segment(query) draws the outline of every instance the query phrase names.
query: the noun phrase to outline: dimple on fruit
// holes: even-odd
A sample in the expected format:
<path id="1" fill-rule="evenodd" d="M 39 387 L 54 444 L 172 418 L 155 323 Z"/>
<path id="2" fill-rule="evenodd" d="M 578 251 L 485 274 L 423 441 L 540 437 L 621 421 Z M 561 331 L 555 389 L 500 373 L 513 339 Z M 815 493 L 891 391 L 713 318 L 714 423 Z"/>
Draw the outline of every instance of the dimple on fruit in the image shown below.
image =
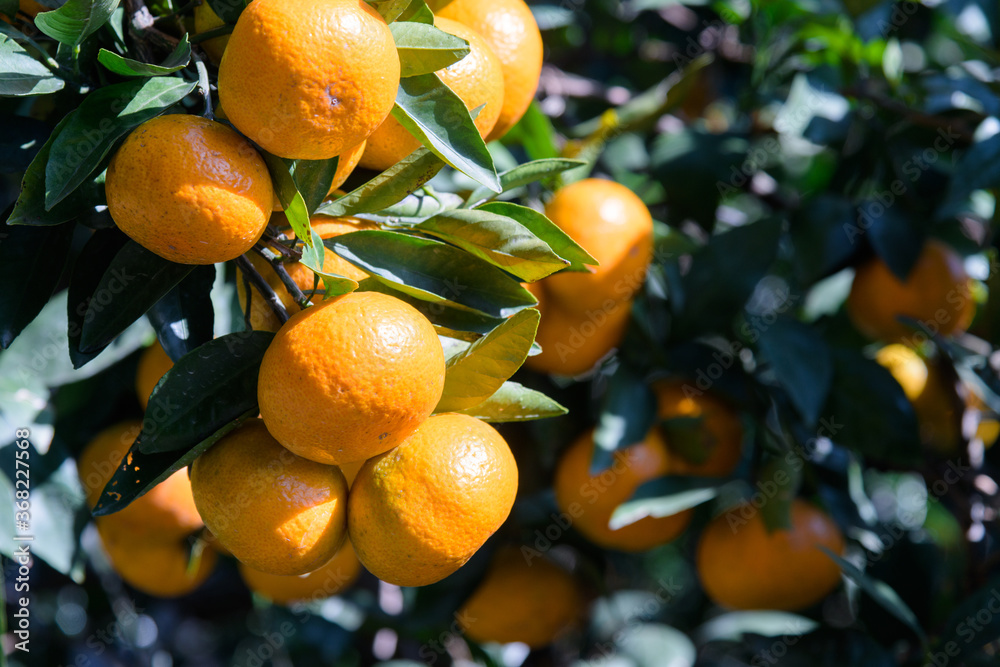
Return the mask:
<path id="1" fill-rule="evenodd" d="M 696 563 L 699 577 L 706 592 L 717 604 L 734 609 L 767 609 L 797 611 L 819 602 L 835 588 L 841 579 L 840 568 L 820 547 L 824 547 L 837 555 L 843 554 L 845 546 L 843 537 L 837 525 L 821 510 L 797 498 L 791 505 L 791 527 L 769 533 L 759 510 L 746 503 L 714 518 L 702 533 L 697 550 Z"/>
<path id="2" fill-rule="evenodd" d="M 191 485 L 196 505 L 206 524 L 222 545 L 244 564 L 262 572 L 278 575 L 295 575 L 318 569 L 335 555 L 346 535 L 347 484 L 340 469 L 300 458 L 282 447 L 272 438 L 260 419 L 251 419 L 221 439 L 194 462 L 191 469 Z"/>
<path id="3" fill-rule="evenodd" d="M 129 135 L 109 163 L 105 186 L 109 211 L 116 225 L 127 235 L 145 248 L 170 261 L 186 264 L 204 265 L 231 260 L 249 250 L 262 235 L 270 215 L 274 197 L 271 179 L 263 159 L 245 139 L 225 125 L 197 116 L 180 114 L 157 117 L 142 124 Z"/>
<path id="4" fill-rule="evenodd" d="M 384 19 L 363 0 L 253 0 L 241 14 L 227 44 L 219 69 L 219 98 L 234 126 L 267 151 L 284 158 L 318 160 L 331 158 L 363 142 L 392 110 L 399 82 L 400 67 L 394 39 Z"/>
<path id="5" fill-rule="evenodd" d="M 518 480 L 517 466 L 508 445 L 496 430 L 482 421 L 465 415 L 447 413 L 434 416 L 423 422 L 412 436 L 399 446 L 365 462 L 352 485 L 348 506 L 350 539 L 362 564 L 380 579 L 401 586 L 423 586 L 439 581 L 459 569 L 507 519 L 516 495 Z"/>
<path id="6" fill-rule="evenodd" d="M 355 292 L 328 300 L 293 316 L 278 332 L 264 356 L 259 373 L 258 394 L 261 415 L 273 437 L 291 451 L 307 459 L 330 465 L 367 459 L 399 445 L 431 414 L 441 397 L 444 386 L 445 362 L 441 344 L 431 323 L 412 306 L 391 296 L 373 292 Z"/>

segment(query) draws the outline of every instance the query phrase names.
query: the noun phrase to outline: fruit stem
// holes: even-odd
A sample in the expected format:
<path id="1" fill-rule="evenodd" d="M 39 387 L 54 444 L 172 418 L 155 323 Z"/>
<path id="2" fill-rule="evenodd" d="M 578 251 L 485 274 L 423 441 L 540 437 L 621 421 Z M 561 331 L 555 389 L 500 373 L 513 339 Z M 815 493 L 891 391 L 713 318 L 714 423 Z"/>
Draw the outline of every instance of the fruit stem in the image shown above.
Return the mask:
<path id="1" fill-rule="evenodd" d="M 211 95 L 211 89 L 209 81 L 207 69 L 202 59 L 193 51 L 191 55 L 198 73 L 198 87 L 203 97 L 205 106 L 203 116 L 210 120 L 214 120 L 214 116 Z"/>
<path id="2" fill-rule="evenodd" d="M 245 254 L 235 258 L 235 263 L 242 272 L 245 279 L 256 288 L 264 298 L 282 325 L 289 319 L 289 315 L 276 293 L 266 281 L 254 267 Z M 249 318 L 251 298 L 251 293 L 248 288 L 246 307 L 244 313 L 246 318 Z"/>
<path id="3" fill-rule="evenodd" d="M 308 307 L 311 303 L 309 299 L 290 276 L 285 268 L 283 258 L 270 251 L 270 248 L 262 247 L 259 242 L 252 249 L 271 264 L 272 268 L 296 303 L 302 308 Z"/>

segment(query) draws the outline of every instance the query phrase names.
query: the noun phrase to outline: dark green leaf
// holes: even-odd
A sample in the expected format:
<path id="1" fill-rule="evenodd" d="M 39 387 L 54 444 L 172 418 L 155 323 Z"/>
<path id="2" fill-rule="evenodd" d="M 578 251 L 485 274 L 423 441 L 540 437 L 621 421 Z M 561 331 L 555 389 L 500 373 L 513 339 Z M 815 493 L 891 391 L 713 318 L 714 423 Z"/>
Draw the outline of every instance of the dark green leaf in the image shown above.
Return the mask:
<path id="1" fill-rule="evenodd" d="M 770 363 L 779 382 L 808 425 L 814 425 L 820 417 L 828 396 L 833 376 L 832 357 L 827 343 L 815 329 L 797 321 L 780 317 L 772 325 L 761 330 L 759 344 L 766 360 Z"/>
<path id="2" fill-rule="evenodd" d="M 846 265 L 856 250 L 858 238 L 866 233 L 857 220 L 857 207 L 846 197 L 825 193 L 806 201 L 799 210 L 793 213 L 790 225 L 790 232 L 795 251 L 794 260 L 797 273 L 806 284 L 810 284 L 837 271 Z"/>
<path id="3" fill-rule="evenodd" d="M 368 0 L 372 4 L 382 17 L 391 25 L 407 8 L 410 4 L 411 0 Z"/>
<path id="4" fill-rule="evenodd" d="M 441 159 L 476 182 L 496 192 L 501 192 L 500 182 L 495 170 L 492 157 L 462 100 L 433 73 L 409 77 L 401 80 L 392 114 L 405 128 Z"/>
<path id="5" fill-rule="evenodd" d="M 271 332 L 247 331 L 226 335 L 205 344 L 184 355 L 161 379 L 152 392 L 137 442 L 138 449 L 144 455 L 187 450 L 210 437 L 228 424 L 246 414 L 254 416 L 258 413 L 257 395 L 258 373 L 263 356 L 273 337 Z"/>
<path id="6" fill-rule="evenodd" d="M 265 152 L 261 152 L 267 166 L 274 186 L 274 190 L 284 211 L 286 217 L 296 237 L 304 242 L 308 248 L 313 248 L 309 210 L 304 198 L 298 189 L 290 170 L 289 164 L 283 159 Z"/>
<path id="7" fill-rule="evenodd" d="M 609 382 L 594 433 L 594 449 L 590 467 L 591 473 L 596 474 L 609 468 L 613 464 L 615 452 L 643 440 L 656 421 L 656 399 L 642 376 L 629 367 L 620 365 Z"/>
<path id="8" fill-rule="evenodd" d="M 829 422 L 824 429 L 824 435 L 873 459 L 903 464 L 917 464 L 922 457 L 919 447 L 914 447 L 920 440 L 915 413 L 902 388 L 889 371 L 874 361 L 863 356 L 859 351 L 833 348 L 834 377 L 824 414 Z"/>
<path id="9" fill-rule="evenodd" d="M 983 648 L 1000 637 L 1000 613 L 991 613 L 1000 598 L 1000 577 L 994 576 L 977 590 L 966 597 L 951 613 L 936 647 L 938 651 L 942 651 L 956 665 L 964 664 L 968 658 L 983 653 Z M 989 618 L 980 620 L 982 610 L 991 611 Z M 970 622 L 971 618 L 976 620 L 974 627 Z"/>
<path id="10" fill-rule="evenodd" d="M 0 0 L 0 13 L 12 20 L 15 19 L 19 6 L 18 0 Z"/>
<path id="11" fill-rule="evenodd" d="M 157 337 L 169 357 L 176 362 L 180 357 L 213 339 L 214 317 L 214 310 L 210 294 L 216 274 L 214 265 L 197 266 L 175 287 L 152 306 L 146 314 L 157 333 Z"/>
<path id="12" fill-rule="evenodd" d="M 587 271 L 587 265 L 596 266 L 599 262 L 542 213 L 528 207 L 508 202 L 491 202 L 480 206 L 475 209 L 507 217 L 514 219 L 547 244 L 555 254 L 568 262 L 567 270 L 578 271 Z"/>
<path id="13" fill-rule="evenodd" d="M 490 316 L 476 311 L 451 306 L 439 301 L 433 302 L 414 297 L 392 288 L 390 283 L 386 283 L 374 278 L 368 278 L 359 283 L 359 289 L 365 291 L 375 291 L 391 295 L 404 301 L 413 306 L 432 322 L 441 334 L 471 342 L 488 333 L 505 321 L 499 317 Z"/>
<path id="14" fill-rule="evenodd" d="M 536 420 L 559 416 L 568 413 L 567 409 L 543 393 L 527 388 L 516 382 L 506 381 L 492 396 L 476 406 L 458 412 L 472 416 L 487 422 L 496 423 Z"/>
<path id="15" fill-rule="evenodd" d="M 503 172 L 499 175 L 501 186 L 504 192 L 542 180 L 548 180 L 568 170 L 586 165 L 585 161 L 562 158 L 547 158 L 534 160 Z M 481 186 L 474 191 L 466 200 L 473 205 L 493 198 L 496 194 L 491 190 Z"/>
<path id="16" fill-rule="evenodd" d="M 690 269 L 682 278 L 683 304 L 674 303 L 683 307 L 674 324 L 672 334 L 679 339 L 689 338 L 709 331 L 722 332 L 730 330 L 735 316 L 742 308 L 758 283 L 764 276 L 775 258 L 781 226 L 779 219 L 768 219 L 713 236 L 706 247 L 694 254 Z"/>
<path id="17" fill-rule="evenodd" d="M 858 224 L 867 226 L 869 239 L 876 252 L 885 262 L 889 268 L 900 280 L 905 281 L 920 255 L 927 232 L 923 219 L 908 215 L 897 206 L 886 206 L 876 200 L 871 200 L 861 204 L 858 208 Z"/>
<path id="18" fill-rule="evenodd" d="M 98 355 L 99 351 L 87 352 L 81 351 L 81 336 L 84 325 L 87 321 L 86 315 L 103 277 L 119 252 L 129 241 L 128 237 L 115 227 L 96 231 L 82 248 L 80 255 L 86 261 L 76 261 L 70 281 L 67 298 L 69 353 L 74 368 L 80 368 Z M 95 307 L 102 305 L 97 301 L 93 301 Z"/>
<path id="19" fill-rule="evenodd" d="M 326 160 L 284 160 L 289 168 L 294 183 L 298 191 L 302 196 L 307 210 L 310 214 L 318 208 L 329 194 L 340 159 L 336 157 Z"/>
<path id="20" fill-rule="evenodd" d="M 379 231 L 358 231 L 325 240 L 326 246 L 341 256 L 395 289 L 426 301 L 440 303 L 494 317 L 504 318 L 521 309 L 535 305 L 536 299 L 516 281 L 497 268 L 450 245 L 395 232 Z"/>
<path id="21" fill-rule="evenodd" d="M 959 158 L 949 181 L 949 188 L 944 200 L 937 212 L 936 217 L 942 219 L 952 216 L 964 210 L 967 206 L 968 198 L 976 190 L 1000 186 L 1000 134 L 995 134 L 964 151 Z"/>
<path id="22" fill-rule="evenodd" d="M 484 337 L 476 341 L 464 351 L 449 359 L 447 365 L 444 390 L 435 412 L 449 412 L 473 408 L 494 395 L 524 362 L 532 346 L 539 319 L 539 312 L 534 309 L 526 309 L 518 312 Z"/>
<path id="23" fill-rule="evenodd" d="M 40 150 L 52 132 L 52 126 L 30 117 L 16 116 L 8 116 L 0 129 L 0 173 L 21 174 L 27 169 L 31 162 Z"/>
<path id="24" fill-rule="evenodd" d="M 315 213 L 335 217 L 341 217 L 364 213 L 372 213 L 393 206 L 421 187 L 441 170 L 445 164 L 436 156 L 425 148 L 420 148 L 399 162 L 353 191 L 335 201 L 322 204 Z"/>
<path id="25" fill-rule="evenodd" d="M 844 575 L 856 584 L 876 602 L 905 625 L 910 628 L 919 639 L 922 645 L 926 645 L 926 636 L 913 612 L 892 588 L 885 583 L 869 576 L 860 570 L 855 565 L 824 547 L 818 547 L 840 567 Z"/>
<path id="26" fill-rule="evenodd" d="M 35 18 L 35 25 L 40 31 L 59 42 L 70 47 L 76 47 L 106 23 L 118 5 L 119 0 L 69 0 L 57 10 L 39 13 Z"/>
<path id="27" fill-rule="evenodd" d="M 528 282 L 534 282 L 566 267 L 568 262 L 559 257 L 545 242 L 513 218 L 481 210 L 456 209 L 439 214 L 414 226 L 416 230 L 439 238 L 464 249 L 468 252 L 489 262 Z"/>
<path id="28" fill-rule="evenodd" d="M 304 265 L 322 278 L 325 292 L 323 297 L 328 298 L 352 292 L 358 289 L 358 283 L 352 279 L 336 274 L 324 270 L 325 250 L 323 240 L 315 229 L 311 229 L 312 247 L 304 249 L 301 260 Z M 318 299 L 311 299 L 317 302 Z"/>
<path id="29" fill-rule="evenodd" d="M 243 10 L 248 3 L 243 0 L 206 0 L 213 11 L 220 18 L 227 24 L 235 24 Z"/>
<path id="30" fill-rule="evenodd" d="M 400 57 L 401 77 L 408 77 L 436 72 L 464 58 L 470 51 L 468 41 L 421 22 L 398 21 L 389 25 Z"/>
<path id="31" fill-rule="evenodd" d="M 191 57 L 191 47 L 186 35 L 183 35 L 174 51 L 159 65 L 148 64 L 121 56 L 106 49 L 101 49 L 98 54 L 98 61 L 112 72 L 124 76 L 158 76 L 172 73 L 184 68 L 189 64 Z"/>
<path id="32" fill-rule="evenodd" d="M 555 141 L 556 133 L 549 118 L 540 110 L 537 101 L 532 101 L 526 112 L 514 127 L 509 130 L 503 139 L 505 144 L 514 143 L 522 145 L 530 160 L 557 158 L 560 154 Z"/>
<path id="33" fill-rule="evenodd" d="M 194 266 L 174 263 L 162 258 L 131 240 L 115 256 L 92 293 L 84 317 L 80 341 L 80 350 L 85 353 L 98 352 L 147 311 L 193 270 Z"/>
<path id="34" fill-rule="evenodd" d="M 192 91 L 196 84 L 176 77 L 159 77 L 150 79 L 142 79 L 100 88 L 89 94 L 56 137 L 51 147 L 45 171 L 45 209 L 49 210 L 70 194 L 94 172 L 119 139 L 144 122 L 162 113 Z"/>
<path id="35" fill-rule="evenodd" d="M 47 226 L 60 224 L 76 217 L 80 212 L 80 197 L 72 196 L 49 211 L 45 210 L 45 172 L 51 147 L 57 136 L 70 121 L 76 112 L 72 111 L 54 128 L 46 141 L 34 157 L 25 172 L 21 185 L 21 189 L 13 211 L 7 221 L 11 225 Z"/>
<path id="36" fill-rule="evenodd" d="M 674 515 L 697 506 L 715 498 L 720 492 L 719 481 L 711 478 L 697 477 L 670 476 L 656 479 L 642 484 L 631 498 L 617 507 L 610 518 L 609 526 L 613 531 L 648 517 L 661 518 Z"/>
<path id="37" fill-rule="evenodd" d="M 0 284 L 11 286 L 0 291 L 0 348 L 6 349 L 14 339 L 40 312 L 57 286 L 69 254 L 73 231 L 73 225 L 40 228 L 24 227 L 13 227 L 5 225 L 0 230 Z"/>
<path id="38" fill-rule="evenodd" d="M 53 73 L 48 67 L 34 58 L 14 40 L 4 35 L 0 35 L 0 97 L 5 96 L 17 97 L 49 94 L 61 90 L 65 85 L 64 81 Z"/>

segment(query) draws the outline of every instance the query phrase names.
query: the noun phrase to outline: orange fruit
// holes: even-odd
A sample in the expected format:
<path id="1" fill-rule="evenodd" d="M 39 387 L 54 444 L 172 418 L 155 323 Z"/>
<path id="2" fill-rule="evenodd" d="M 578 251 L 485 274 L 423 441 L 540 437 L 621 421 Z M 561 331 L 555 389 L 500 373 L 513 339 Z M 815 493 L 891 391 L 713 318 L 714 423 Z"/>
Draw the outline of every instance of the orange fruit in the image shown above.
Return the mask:
<path id="1" fill-rule="evenodd" d="M 335 191 L 343 185 L 354 170 L 358 165 L 365 150 L 366 145 L 366 141 L 363 141 L 358 144 L 346 150 L 340 154 L 338 161 L 337 168 L 328 193 L 332 195 Z"/>
<path id="2" fill-rule="evenodd" d="M 457 62 L 437 72 L 440 78 L 465 104 L 469 110 L 486 105 L 473 120 L 481 136 L 485 137 L 494 126 L 501 110 L 504 91 L 501 63 L 484 39 L 474 30 L 449 19 L 438 17 L 435 21 L 435 28 L 469 41 L 470 53 Z M 395 164 L 421 146 L 421 142 L 412 135 L 390 114 L 368 139 L 360 165 L 368 169 L 384 170 Z"/>
<path id="3" fill-rule="evenodd" d="M 346 233 L 375 227 L 372 223 L 354 218 L 332 218 L 324 216 L 312 216 L 311 225 L 324 240 Z M 250 262 L 275 292 L 290 315 L 301 310 L 267 260 L 254 252 L 248 256 Z M 325 287 L 323 280 L 315 282 L 316 274 L 302 263 L 290 262 L 284 264 L 290 278 L 315 304 L 323 300 Z M 251 285 L 250 325 L 253 330 L 276 331 L 280 328 L 280 322 L 257 288 Z M 358 281 L 368 278 L 368 274 L 329 250 L 325 248 L 323 270 Z M 243 310 L 246 305 L 246 291 L 242 271 L 237 268 L 236 283 L 238 302 Z M 290 229 L 285 231 L 290 236 L 294 236 Z"/>
<path id="4" fill-rule="evenodd" d="M 583 604 L 573 577 L 562 568 L 541 557 L 535 557 L 529 562 L 517 547 L 505 547 L 498 551 L 485 577 L 456 615 L 467 635 L 475 641 L 504 643 L 521 642 L 534 649 L 547 645 L 574 623 Z"/>
<path id="5" fill-rule="evenodd" d="M 562 512 L 572 518 L 574 527 L 589 540 L 602 547 L 630 552 L 644 551 L 675 539 L 685 530 L 692 516 L 691 509 L 663 518 L 646 517 L 613 531 L 608 524 L 615 509 L 630 498 L 641 484 L 669 473 L 671 457 L 662 439 L 653 434 L 644 440 L 614 453 L 614 462 L 609 468 L 592 475 L 590 469 L 594 443 L 592 429 L 579 437 L 560 458 L 556 468 L 554 486 L 556 500 Z"/>
<path id="6" fill-rule="evenodd" d="M 359 461 L 343 463 L 339 466 L 344 474 L 349 487 L 351 487 L 365 461 L 360 459 Z"/>
<path id="7" fill-rule="evenodd" d="M 348 522 L 350 538 L 361 562 L 368 570 L 386 582 L 402 586 L 423 586 L 439 581 L 459 569 L 505 521 L 512 507 L 517 490 L 518 472 L 513 456 L 507 444 L 497 431 L 483 421 L 464 415 L 448 413 L 431 417 L 422 423 L 407 440 L 394 449 L 369 459 L 361 468 L 351 489 L 348 507 Z"/>
<path id="8" fill-rule="evenodd" d="M 400 69 L 395 43 L 390 30 L 378 12 L 361 0 L 253 0 L 240 15 L 220 63 L 218 83 L 219 96 L 234 127 L 272 154 L 291 159 L 329 159 L 364 141 L 390 113 L 397 93 Z"/>
<path id="9" fill-rule="evenodd" d="M 348 539 L 330 561 L 313 571 L 297 576 L 286 576 L 270 574 L 257 571 L 240 562 L 239 571 L 244 581 L 250 590 L 278 604 L 287 605 L 295 602 L 320 600 L 333 596 L 350 587 L 360 574 L 361 566 Z"/>
<path id="10" fill-rule="evenodd" d="M 471 28 L 479 33 L 497 56 L 501 64 L 504 84 L 503 102 L 497 122 L 486 138 L 488 142 L 498 139 L 519 121 L 527 109 L 535 95 L 542 67 L 543 44 L 538 27 L 530 8 L 521 0 L 454 0 L 436 12 L 437 16 L 452 19 Z"/>
<path id="11" fill-rule="evenodd" d="M 527 358 L 525 365 L 536 371 L 567 376 L 575 376 L 587 372 L 610 353 L 622 340 L 630 318 L 631 302 L 609 303 L 609 309 L 600 308 L 581 312 L 571 306 L 567 308 L 560 302 L 547 296 L 544 291 L 544 286 L 536 283 L 531 291 L 539 298 L 539 309 L 541 316 L 535 340 L 542 347 L 542 353 Z"/>
<path id="12" fill-rule="evenodd" d="M 235 258 L 251 248 L 264 231 L 271 210 L 274 195 L 270 177 L 263 159 L 244 138 L 226 126 L 197 116 L 178 114 L 157 117 L 142 124 L 129 135 L 108 164 L 105 187 L 109 212 L 120 229 L 145 248 L 170 261 L 188 264 L 211 264 Z"/>
<path id="13" fill-rule="evenodd" d="M 432 324 L 412 306 L 391 296 L 373 292 L 355 292 L 328 300 L 292 316 L 274 338 L 264 356 L 259 373 L 258 395 L 261 414 L 271 434 L 283 445 L 300 456 L 322 463 L 337 464 L 362 460 L 391 449 L 408 437 L 434 410 L 443 392 L 445 367 L 443 350 Z"/>
<path id="14" fill-rule="evenodd" d="M 180 539 L 204 526 L 195 505 L 186 469 L 181 469 L 121 510 L 113 514 L 97 518 L 98 527 L 107 524 L 107 530 L 141 536 L 150 536 L 165 540 Z M 141 421 L 135 420 L 120 423 L 103 430 L 91 441 L 80 455 L 77 463 L 78 475 L 86 496 L 88 507 L 93 508 L 98 502 L 105 486 L 120 465 L 141 429 Z"/>
<path id="15" fill-rule="evenodd" d="M 156 341 L 141 354 L 137 370 L 136 383 L 136 390 L 139 401 L 143 409 L 147 407 L 150 395 L 162 376 L 173 367 L 173 362 L 163 349 L 160 343 Z"/>
<path id="16" fill-rule="evenodd" d="M 136 539 L 131 535 L 106 530 L 106 525 L 98 523 L 98 527 L 104 547 L 112 566 L 123 580 L 136 589 L 156 597 L 177 597 L 191 592 L 203 583 L 212 572 L 217 561 L 217 553 L 211 549 L 204 549 L 197 557 L 197 562 L 192 563 L 190 549 L 184 540 L 165 541 Z"/>
<path id="17" fill-rule="evenodd" d="M 549 298 L 579 312 L 602 310 L 609 311 L 611 305 L 628 301 L 642 285 L 653 253 L 653 221 L 648 209 L 634 193 L 623 185 L 607 180 L 590 178 L 575 182 L 558 190 L 545 208 L 546 215 L 594 257 L 601 264 L 587 272 L 561 272 L 545 278 L 542 282 Z"/>
<path id="18" fill-rule="evenodd" d="M 224 21 L 218 16 L 206 0 L 202 0 L 194 9 L 194 33 L 197 34 L 210 31 L 225 25 Z M 205 40 L 200 44 L 213 63 L 217 65 L 221 60 L 229 40 L 229 34 Z"/>
<path id="19" fill-rule="evenodd" d="M 925 360 L 914 350 L 902 344 L 894 343 L 883 347 L 876 354 L 875 360 L 888 370 L 902 387 L 916 414 L 922 442 L 936 452 L 946 455 L 956 453 L 962 441 L 961 428 L 963 404 L 954 387 L 947 382 L 940 364 Z"/>
<path id="20" fill-rule="evenodd" d="M 917 343 L 925 339 L 924 334 L 896 320 L 897 316 L 905 316 L 923 323 L 931 330 L 944 335 L 962 333 L 971 322 L 975 309 L 962 259 L 956 252 L 942 242 L 933 239 L 926 242 L 918 259 L 905 282 L 899 280 L 881 259 L 875 257 L 857 269 L 847 303 L 847 312 L 856 328 L 867 337 L 892 342 Z"/>
<path id="21" fill-rule="evenodd" d="M 653 387 L 658 403 L 658 416 L 661 420 L 684 419 L 699 420 L 690 424 L 690 440 L 687 433 L 683 434 L 685 440 L 684 444 L 672 442 L 670 437 L 665 437 L 670 455 L 669 474 L 680 475 L 722 477 L 731 474 L 739 463 L 742 456 L 743 428 L 738 414 L 720 399 L 709 393 L 689 396 L 685 393 L 683 380 L 672 380 L 656 383 Z"/>
<path id="22" fill-rule="evenodd" d="M 824 512 L 797 498 L 791 504 L 791 528 L 768 533 L 760 513 L 752 505 L 746 504 L 713 519 L 703 531 L 697 548 L 696 563 L 698 573 L 706 593 L 716 604 L 734 609 L 769 609 L 791 611 L 801 610 L 822 600 L 838 585 L 841 576 L 840 567 L 818 547 L 823 546 L 836 554 L 843 554 L 845 546 L 843 537 L 837 525 Z"/>
<path id="23" fill-rule="evenodd" d="M 347 488 L 346 481 L 338 468 L 303 459 L 283 448 L 272 438 L 261 420 L 251 419 L 218 441 L 191 465 L 191 483 L 195 502 L 206 524 L 221 544 L 239 560 L 250 567 L 270 574 L 287 575 L 303 574 L 319 568 L 335 555 L 345 538 Z"/>

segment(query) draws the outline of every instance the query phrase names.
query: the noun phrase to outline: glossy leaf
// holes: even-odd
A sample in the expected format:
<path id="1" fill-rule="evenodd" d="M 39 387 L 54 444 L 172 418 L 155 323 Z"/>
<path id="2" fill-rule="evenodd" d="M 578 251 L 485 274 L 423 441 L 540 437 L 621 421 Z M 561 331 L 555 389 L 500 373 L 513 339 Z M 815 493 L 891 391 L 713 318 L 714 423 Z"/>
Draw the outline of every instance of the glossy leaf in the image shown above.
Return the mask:
<path id="1" fill-rule="evenodd" d="M 262 151 L 262 156 L 266 163 L 273 182 L 275 193 L 281 205 L 287 219 L 295 235 L 305 243 L 307 247 L 312 248 L 312 239 L 309 209 L 304 197 L 299 191 L 291 172 L 289 164 L 283 159 Z"/>
<path id="2" fill-rule="evenodd" d="M 100 351 L 131 324 L 145 313 L 193 270 L 194 266 L 174 263 L 160 257 L 133 241 L 129 241 L 116 255 L 98 282 L 92 293 L 84 316 L 80 341 L 80 351 L 86 353 Z"/>
<path id="3" fill-rule="evenodd" d="M 543 214 L 528 207 L 508 202 L 492 202 L 481 205 L 475 209 L 514 219 L 547 244 L 555 254 L 568 262 L 566 269 L 576 271 L 588 271 L 587 266 L 596 266 L 600 263 L 560 228 Z"/>
<path id="4" fill-rule="evenodd" d="M 537 159 L 517 166 L 499 174 L 500 181 L 503 192 L 527 185 L 534 182 L 550 179 L 571 169 L 586 165 L 586 162 L 580 160 L 563 158 Z M 495 197 L 496 193 L 482 186 L 473 191 L 467 200 L 470 204 L 477 204 Z"/>
<path id="5" fill-rule="evenodd" d="M 434 412 L 446 412 L 469 409 L 478 405 L 492 396 L 522 365 L 531 348 L 540 317 L 536 309 L 526 309 L 518 312 L 484 337 L 476 341 L 464 351 L 448 360 L 443 395 Z"/>
<path id="6" fill-rule="evenodd" d="M 206 0 L 216 15 L 227 24 L 235 24 L 243 10 L 248 3 L 243 0 Z"/>
<path id="7" fill-rule="evenodd" d="M 450 245 L 395 232 L 379 231 L 358 231 L 325 240 L 325 245 L 339 255 L 393 288 L 422 300 L 444 304 L 494 317 L 504 318 L 521 309 L 535 305 L 536 300 L 526 289 L 499 269 Z"/>
<path id="8" fill-rule="evenodd" d="M 789 398 L 809 425 L 815 424 L 820 417 L 828 396 L 833 376 L 833 363 L 829 348 L 822 336 L 814 329 L 797 321 L 780 317 L 772 325 L 761 330 L 759 344 L 761 350 L 772 367 L 778 381 L 787 392 Z"/>
<path id="9" fill-rule="evenodd" d="M 436 28 L 432 25 L 420 22 L 398 21 L 391 24 L 390 27 L 399 55 L 402 77 L 408 77 L 436 72 L 464 58 L 471 51 L 467 41 Z"/>
<path id="10" fill-rule="evenodd" d="M 512 381 L 506 381 L 492 396 L 476 406 L 457 411 L 472 416 L 487 422 L 496 423 L 514 422 L 544 419 L 563 415 L 569 412 L 566 408 L 541 392 L 531 389 Z"/>
<path id="11" fill-rule="evenodd" d="M 334 217 L 340 217 L 379 211 L 398 203 L 417 190 L 433 177 L 443 168 L 444 164 L 437 156 L 424 148 L 420 148 L 393 166 L 341 198 L 321 205 L 315 212 L 319 214 Z"/>
<path id="12" fill-rule="evenodd" d="M 394 118 L 429 149 L 451 166 L 492 191 L 501 192 L 501 186 L 490 154 L 463 101 L 453 92 L 434 73 L 402 78 L 392 113 Z"/>
<path id="13" fill-rule="evenodd" d="M 594 449 L 590 467 L 591 474 L 596 474 L 610 467 L 614 460 L 614 453 L 644 439 L 656 420 L 656 404 L 655 397 L 643 378 L 628 366 L 620 366 L 610 380 L 594 433 Z"/>
<path id="14" fill-rule="evenodd" d="M 175 361 L 185 354 L 212 340 L 214 336 L 214 323 L 215 315 L 210 293 L 216 277 L 215 265 L 207 265 L 196 267 L 171 290 L 152 306 L 146 314 L 157 333 L 158 338 L 168 356 Z"/>
<path id="15" fill-rule="evenodd" d="M 335 157 L 327 160 L 285 160 L 297 190 L 301 194 L 307 210 L 310 214 L 316 210 L 328 195 L 338 167 L 339 158 Z"/>
<path id="16" fill-rule="evenodd" d="M 566 267 L 568 263 L 557 255 L 548 245 L 530 230 L 512 218 L 482 210 L 457 209 L 439 214 L 414 226 L 415 229 L 453 244 L 528 282 L 534 282 Z"/>
<path id="17" fill-rule="evenodd" d="M 98 355 L 100 351 L 85 352 L 81 348 L 81 337 L 83 328 L 87 320 L 86 315 L 93 305 L 93 313 L 101 303 L 92 301 L 96 294 L 99 284 L 120 250 L 131 241 L 117 228 L 96 231 L 82 248 L 81 255 L 88 258 L 86 262 L 77 262 L 74 266 L 69 285 L 67 302 L 69 353 L 74 368 L 79 369 Z"/>
<path id="18" fill-rule="evenodd" d="M 35 24 L 40 31 L 59 42 L 71 47 L 77 47 L 88 37 L 104 25 L 118 6 L 119 0 L 69 0 L 57 10 L 39 13 L 34 20 Z"/>
<path id="19" fill-rule="evenodd" d="M 57 92 L 65 86 L 65 82 L 46 66 L 33 57 L 12 38 L 0 34 L 0 97 L 7 96 L 13 97 L 41 95 Z"/>
<path id="20" fill-rule="evenodd" d="M 189 64 L 191 57 L 191 47 L 186 35 L 183 35 L 172 53 L 159 65 L 145 63 L 124 57 L 106 49 L 101 49 L 98 54 L 98 61 L 110 71 L 123 76 L 159 76 L 172 73 L 184 68 Z"/>
<path id="21" fill-rule="evenodd" d="M 631 498 L 617 507 L 610 518 L 609 526 L 612 530 L 616 530 L 648 517 L 661 518 L 674 515 L 702 504 L 716 497 L 720 490 L 719 482 L 710 478 L 669 476 L 647 482 L 639 487 Z"/>

